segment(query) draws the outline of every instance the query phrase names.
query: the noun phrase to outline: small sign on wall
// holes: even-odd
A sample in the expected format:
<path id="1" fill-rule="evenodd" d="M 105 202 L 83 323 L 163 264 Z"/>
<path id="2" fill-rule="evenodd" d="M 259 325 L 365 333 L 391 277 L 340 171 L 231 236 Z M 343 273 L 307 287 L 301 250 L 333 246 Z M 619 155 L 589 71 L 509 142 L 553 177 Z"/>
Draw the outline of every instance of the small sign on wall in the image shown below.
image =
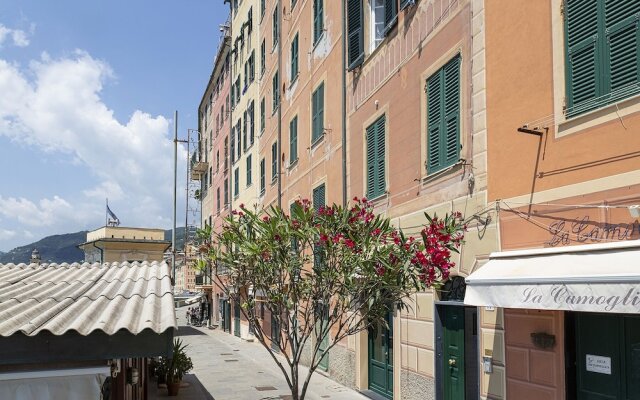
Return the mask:
<path id="1" fill-rule="evenodd" d="M 611 375 L 611 359 L 612 358 L 608 357 L 586 354 L 586 371 L 598 373 L 603 374 Z"/>

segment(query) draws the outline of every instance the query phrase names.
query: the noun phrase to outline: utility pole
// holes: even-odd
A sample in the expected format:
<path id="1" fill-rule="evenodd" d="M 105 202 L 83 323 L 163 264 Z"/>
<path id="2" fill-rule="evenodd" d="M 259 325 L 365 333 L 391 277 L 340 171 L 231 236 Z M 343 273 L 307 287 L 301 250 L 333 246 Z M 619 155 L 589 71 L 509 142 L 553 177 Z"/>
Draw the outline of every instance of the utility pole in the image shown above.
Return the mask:
<path id="1" fill-rule="evenodd" d="M 178 141 L 177 137 L 178 127 L 178 113 L 177 109 L 174 113 L 174 179 L 173 202 L 173 220 L 172 241 L 172 245 L 171 249 L 172 255 L 172 275 L 171 277 L 172 285 L 175 285 L 176 261 L 176 248 L 175 244 L 176 240 L 176 229 L 177 207 L 177 151 Z"/>

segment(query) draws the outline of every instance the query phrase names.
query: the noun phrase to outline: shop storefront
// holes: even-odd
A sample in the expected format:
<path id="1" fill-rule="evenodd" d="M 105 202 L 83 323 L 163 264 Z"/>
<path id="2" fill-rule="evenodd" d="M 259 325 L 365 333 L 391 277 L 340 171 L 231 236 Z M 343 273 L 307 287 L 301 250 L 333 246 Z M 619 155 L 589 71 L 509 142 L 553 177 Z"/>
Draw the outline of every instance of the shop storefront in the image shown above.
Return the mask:
<path id="1" fill-rule="evenodd" d="M 513 208 L 501 215 L 502 248 L 511 250 L 491 254 L 489 262 L 468 277 L 465 304 L 490 308 L 497 307 L 504 309 L 506 398 L 519 400 L 538 399 L 616 400 L 640 399 L 640 239 L 640 225 L 627 204 L 638 204 L 629 198 L 612 206 L 615 193 L 601 194 L 601 198 L 609 198 L 609 203 L 587 203 L 584 198 L 519 209 Z"/>

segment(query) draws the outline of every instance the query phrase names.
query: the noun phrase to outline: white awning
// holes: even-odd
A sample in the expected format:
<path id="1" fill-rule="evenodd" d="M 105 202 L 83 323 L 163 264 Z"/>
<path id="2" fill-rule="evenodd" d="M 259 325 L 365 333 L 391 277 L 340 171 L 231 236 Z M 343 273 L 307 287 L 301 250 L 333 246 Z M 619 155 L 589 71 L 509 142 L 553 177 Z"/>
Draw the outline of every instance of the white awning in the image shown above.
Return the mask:
<path id="1" fill-rule="evenodd" d="M 466 278 L 467 285 L 464 302 L 469 305 L 514 308 L 623 313 L 640 313 L 640 240 L 567 247 L 493 253 L 486 264 Z"/>
<path id="2" fill-rule="evenodd" d="M 91 368 L 67 370 L 56 370 L 10 373 L 0 374 L 0 399 L 27 400 L 63 399 L 74 400 L 99 399 L 101 395 L 101 386 L 110 373 L 108 366 L 101 368 Z"/>

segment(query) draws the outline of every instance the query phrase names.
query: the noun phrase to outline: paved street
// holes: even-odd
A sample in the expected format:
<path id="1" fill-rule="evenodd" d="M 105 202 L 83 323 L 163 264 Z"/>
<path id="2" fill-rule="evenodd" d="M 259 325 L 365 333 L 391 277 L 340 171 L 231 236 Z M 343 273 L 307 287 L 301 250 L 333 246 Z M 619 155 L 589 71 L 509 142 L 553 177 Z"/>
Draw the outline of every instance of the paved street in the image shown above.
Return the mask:
<path id="1" fill-rule="evenodd" d="M 179 400 L 203 400 L 207 399 L 224 400 L 246 400 L 289 399 L 290 395 L 285 381 L 267 352 L 258 342 L 249 343 L 217 329 L 197 328 L 185 325 L 184 311 L 178 310 L 179 335 L 188 345 L 187 352 L 194 362 L 194 370 L 185 380 L 186 385 L 180 389 Z M 337 400 L 350 400 L 367 399 L 366 397 L 327 378 L 317 372 L 312 379 L 309 391 L 306 398 L 310 400 L 328 399 Z M 166 389 L 160 389 L 155 398 L 166 398 Z M 151 392 L 153 400 L 155 386 Z"/>

